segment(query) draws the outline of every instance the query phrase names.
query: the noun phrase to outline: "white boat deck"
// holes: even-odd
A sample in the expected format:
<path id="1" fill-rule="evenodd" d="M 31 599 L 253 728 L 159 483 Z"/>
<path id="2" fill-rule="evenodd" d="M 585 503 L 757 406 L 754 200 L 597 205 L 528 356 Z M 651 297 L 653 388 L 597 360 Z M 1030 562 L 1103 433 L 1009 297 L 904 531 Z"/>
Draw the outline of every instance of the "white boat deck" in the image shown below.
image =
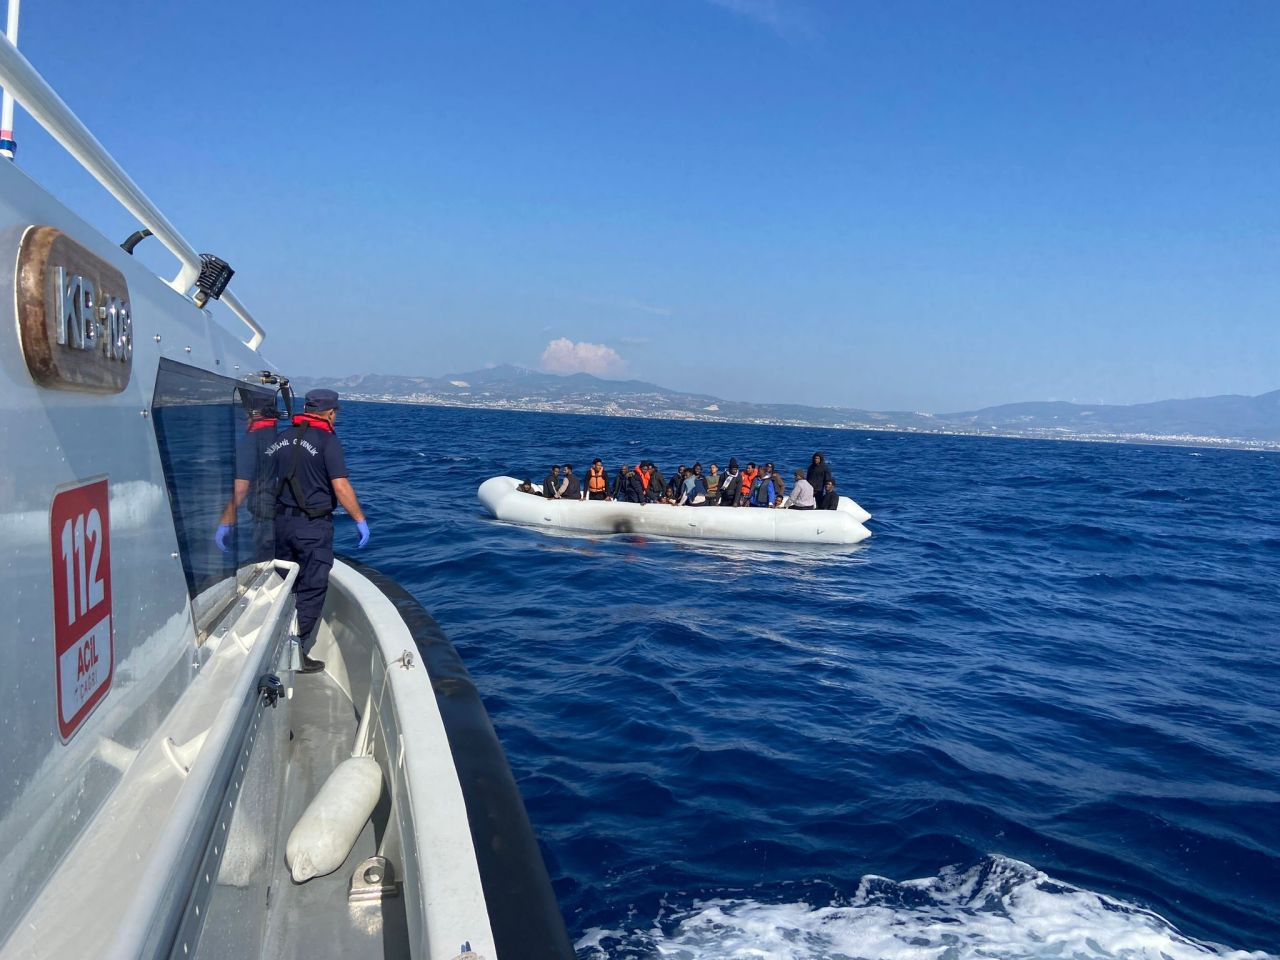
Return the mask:
<path id="1" fill-rule="evenodd" d="M 357 865 L 378 852 L 379 845 L 389 826 L 391 806 L 389 792 L 384 790 L 370 822 L 366 824 L 346 862 L 336 872 L 298 884 L 294 883 L 282 856 L 277 857 L 270 885 L 271 910 L 263 942 L 261 957 L 306 960 L 324 956 L 338 956 L 351 959 L 407 957 L 411 955 L 403 895 L 372 903 L 348 904 L 348 884 Z M 335 767 L 349 756 L 360 719 L 338 684 L 325 674 L 298 675 L 292 708 L 292 731 L 280 822 L 287 826 L 295 823 Z"/>

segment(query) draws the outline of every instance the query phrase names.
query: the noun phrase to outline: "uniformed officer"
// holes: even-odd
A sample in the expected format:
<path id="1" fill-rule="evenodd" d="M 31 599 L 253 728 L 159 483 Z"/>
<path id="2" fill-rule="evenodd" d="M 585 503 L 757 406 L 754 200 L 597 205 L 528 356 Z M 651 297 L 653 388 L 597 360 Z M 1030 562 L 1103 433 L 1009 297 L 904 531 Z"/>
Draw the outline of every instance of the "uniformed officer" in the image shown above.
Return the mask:
<path id="1" fill-rule="evenodd" d="M 333 512 L 339 502 L 355 521 L 360 535 L 357 547 L 365 547 L 370 535 L 366 520 L 350 482 L 341 444 L 333 429 L 339 406 L 336 391 L 318 388 L 306 394 L 303 413 L 294 417 L 290 426 L 267 450 L 277 480 L 275 532 L 277 558 L 299 563 L 300 569 L 294 585 L 298 632 L 303 654 L 303 672 L 316 672 L 324 669 L 324 663 L 308 656 L 314 642 L 312 634 L 323 607 L 333 560 Z"/>
<path id="2" fill-rule="evenodd" d="M 274 406 L 254 406 L 249 409 L 245 433 L 237 440 L 233 493 L 223 511 L 215 537 L 216 546 L 225 554 L 230 552 L 228 538 L 237 520 L 238 508 L 247 501 L 253 524 L 252 542 L 247 545 L 250 555 L 241 558 L 249 562 L 268 560 L 274 556 L 274 528 L 277 486 L 266 451 L 276 438 L 278 419 Z"/>

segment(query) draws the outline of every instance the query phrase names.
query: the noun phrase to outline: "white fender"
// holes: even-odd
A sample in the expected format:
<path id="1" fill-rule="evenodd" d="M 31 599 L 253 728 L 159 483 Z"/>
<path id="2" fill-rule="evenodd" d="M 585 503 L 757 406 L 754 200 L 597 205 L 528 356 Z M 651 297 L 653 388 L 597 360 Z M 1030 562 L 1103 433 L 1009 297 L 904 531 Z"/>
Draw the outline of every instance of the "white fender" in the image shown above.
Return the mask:
<path id="1" fill-rule="evenodd" d="M 286 849 L 286 860 L 295 883 L 334 872 L 343 864 L 376 806 L 382 790 L 382 772 L 376 760 L 368 756 L 348 758 L 336 767 L 301 816 L 289 836 Z"/>

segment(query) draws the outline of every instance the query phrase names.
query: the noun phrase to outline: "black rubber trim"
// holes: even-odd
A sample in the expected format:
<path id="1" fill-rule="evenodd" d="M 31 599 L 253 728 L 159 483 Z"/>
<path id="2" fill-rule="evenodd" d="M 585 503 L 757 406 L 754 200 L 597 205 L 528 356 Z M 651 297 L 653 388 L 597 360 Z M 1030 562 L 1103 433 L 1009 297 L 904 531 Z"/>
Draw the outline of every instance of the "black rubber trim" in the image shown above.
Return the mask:
<path id="1" fill-rule="evenodd" d="M 569 960 L 575 956 L 540 850 L 504 751 L 482 701 L 455 647 L 423 606 L 395 580 L 361 562 L 342 555 L 341 559 L 371 581 L 395 606 L 413 636 L 433 686 L 467 808 L 469 823 L 498 956 L 502 960 Z"/>

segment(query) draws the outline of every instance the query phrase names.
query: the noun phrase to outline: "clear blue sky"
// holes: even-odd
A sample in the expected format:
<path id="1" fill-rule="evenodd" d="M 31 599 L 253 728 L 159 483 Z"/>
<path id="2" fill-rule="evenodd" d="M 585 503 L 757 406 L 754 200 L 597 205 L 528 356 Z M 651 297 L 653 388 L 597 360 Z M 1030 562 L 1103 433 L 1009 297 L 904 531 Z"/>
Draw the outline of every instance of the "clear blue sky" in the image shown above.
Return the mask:
<path id="1" fill-rule="evenodd" d="M 537 367 L 551 340 L 568 339 L 549 362 L 611 363 L 610 371 L 728 397 L 939 411 L 1028 399 L 1124 402 L 1280 388 L 1280 4 L 1272 2 L 861 2 L 857 0 L 466 0 L 444 3 L 113 3 L 105 21 L 71 0 L 42 0 L 25 6 L 21 47 L 198 248 L 220 253 L 238 269 L 233 286 L 269 329 L 266 355 L 292 375 L 367 372 L 441 374 L 508 362 Z M 19 163 L 114 237 L 134 226 L 20 114 Z"/>

